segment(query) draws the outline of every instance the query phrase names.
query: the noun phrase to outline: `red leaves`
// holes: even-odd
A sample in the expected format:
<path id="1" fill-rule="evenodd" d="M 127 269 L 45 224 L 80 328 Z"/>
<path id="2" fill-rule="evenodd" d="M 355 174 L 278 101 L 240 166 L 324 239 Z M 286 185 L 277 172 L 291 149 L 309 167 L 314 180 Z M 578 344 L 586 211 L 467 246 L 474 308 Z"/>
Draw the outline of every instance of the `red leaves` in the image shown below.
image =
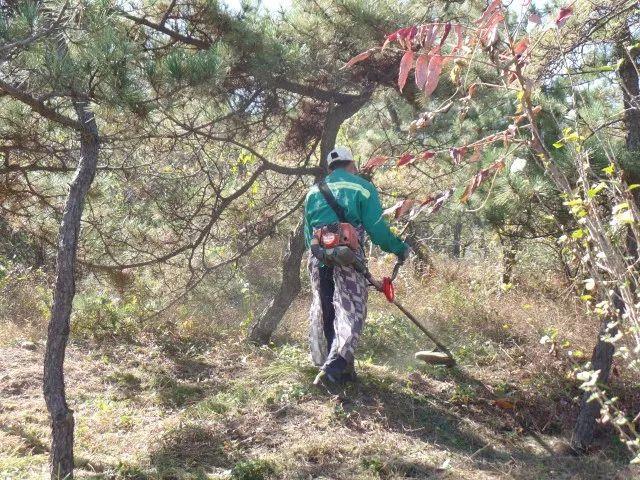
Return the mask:
<path id="1" fill-rule="evenodd" d="M 427 73 L 429 57 L 425 54 L 421 54 L 418 58 L 416 62 L 415 69 L 415 81 L 417 86 L 421 91 L 424 86 L 427 79 Z"/>
<path id="2" fill-rule="evenodd" d="M 432 151 L 426 151 L 421 154 L 421 159 L 426 160 L 428 160 L 436 156 L 436 153 Z"/>
<path id="3" fill-rule="evenodd" d="M 491 18 L 494 14 L 497 11 L 501 8 L 502 0 L 493 0 L 488 6 L 485 10 L 482 15 L 479 19 L 474 22 L 481 26 L 487 23 L 487 20 Z"/>
<path id="4" fill-rule="evenodd" d="M 417 54 L 415 79 L 418 89 L 424 89 L 426 97 L 431 95 L 437 86 L 445 59 L 455 56 L 464 44 L 464 36 L 465 28 L 460 24 L 438 23 L 415 25 L 400 29 L 387 36 L 383 45 L 382 50 L 391 42 L 397 41 L 405 51 L 400 62 L 398 77 L 398 85 L 401 92 L 404 88 L 409 74 L 412 69 L 415 55 L 414 51 L 425 53 Z M 456 43 L 449 54 L 444 57 L 441 53 L 441 49 L 446 42 L 452 30 L 456 33 Z M 443 31 L 439 42 L 435 44 L 439 31 Z M 366 58 L 364 53 L 355 62 Z"/>
<path id="5" fill-rule="evenodd" d="M 362 170 L 367 171 L 371 171 L 380 166 L 384 164 L 389 158 L 390 157 L 384 156 L 377 156 L 369 159 L 362 169 Z"/>
<path id="6" fill-rule="evenodd" d="M 461 162 L 463 158 L 467 151 L 467 147 L 453 147 L 451 148 L 450 148 L 449 152 L 454 164 L 457 165 Z"/>
<path id="7" fill-rule="evenodd" d="M 375 49 L 370 49 L 355 56 L 348 61 L 345 65 L 341 67 L 341 71 L 347 69 L 360 62 L 367 59 L 371 56 L 371 54 L 375 52 L 378 49 L 373 48 Z"/>
<path id="8" fill-rule="evenodd" d="M 383 211 L 383 215 L 387 215 L 394 214 L 394 218 L 396 219 L 404 215 L 414 206 L 415 200 L 409 199 L 399 201 L 391 207 Z"/>
<path id="9" fill-rule="evenodd" d="M 516 55 L 520 55 L 524 53 L 528 48 L 530 43 L 528 37 L 524 37 L 524 38 L 514 45 L 513 50 Z"/>
<path id="10" fill-rule="evenodd" d="M 472 177 L 460 198 L 460 203 L 466 203 L 471 196 L 490 175 L 493 172 L 497 173 L 499 171 L 503 169 L 505 165 L 504 160 L 499 160 L 485 169 L 481 170 L 473 177 Z"/>
<path id="11" fill-rule="evenodd" d="M 402 166 L 406 165 L 410 163 L 415 159 L 415 155 L 409 153 L 405 153 L 398 159 L 397 166 Z"/>
<path id="12" fill-rule="evenodd" d="M 401 204 L 399 208 L 395 211 L 395 218 L 398 218 L 406 214 L 413 206 L 415 202 L 414 200 L 409 199 L 405 199 Z"/>
<path id="13" fill-rule="evenodd" d="M 430 58 L 427 70 L 427 74 L 426 79 L 424 86 L 424 92 L 426 96 L 431 95 L 436 88 L 442 71 L 443 57 L 438 52 Z"/>
<path id="14" fill-rule="evenodd" d="M 411 42 L 416 35 L 418 31 L 418 25 L 413 25 L 415 26 L 406 27 L 398 30 L 387 36 L 381 50 L 384 50 L 389 43 L 397 40 L 400 44 L 400 45 L 404 47 L 406 42 L 406 48 L 411 50 Z"/>
<path id="15" fill-rule="evenodd" d="M 444 31 L 440 42 L 440 46 L 443 46 L 451 30 L 452 24 L 451 26 L 451 22 L 447 22 L 445 25 Z"/>
<path id="16" fill-rule="evenodd" d="M 565 24 L 567 20 L 573 13 L 573 9 L 572 5 L 567 7 L 562 7 L 559 11 L 557 16 L 555 20 L 556 25 L 560 28 Z"/>
<path id="17" fill-rule="evenodd" d="M 400 65 L 398 79 L 398 85 L 401 92 L 406 84 L 407 77 L 413 65 L 414 54 L 412 50 L 407 50 L 404 54 L 401 60 Z"/>

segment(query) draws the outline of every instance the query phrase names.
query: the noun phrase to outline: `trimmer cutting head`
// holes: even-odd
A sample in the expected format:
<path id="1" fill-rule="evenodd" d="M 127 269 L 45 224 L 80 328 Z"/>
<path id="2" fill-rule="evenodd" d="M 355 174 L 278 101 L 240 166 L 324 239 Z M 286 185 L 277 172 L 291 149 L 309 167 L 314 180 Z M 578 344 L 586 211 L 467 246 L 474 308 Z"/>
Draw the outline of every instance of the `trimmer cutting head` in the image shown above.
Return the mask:
<path id="1" fill-rule="evenodd" d="M 444 353 L 436 351 L 420 351 L 415 353 L 415 358 L 429 364 L 442 365 L 450 367 L 454 366 L 456 362 L 454 358 Z"/>

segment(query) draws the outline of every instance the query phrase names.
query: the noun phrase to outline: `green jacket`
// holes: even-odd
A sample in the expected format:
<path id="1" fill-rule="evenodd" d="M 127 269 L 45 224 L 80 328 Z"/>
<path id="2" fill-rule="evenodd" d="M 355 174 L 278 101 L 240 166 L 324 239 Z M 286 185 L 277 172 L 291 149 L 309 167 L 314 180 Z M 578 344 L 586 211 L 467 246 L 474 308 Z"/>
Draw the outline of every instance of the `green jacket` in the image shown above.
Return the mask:
<path id="1" fill-rule="evenodd" d="M 345 210 L 348 222 L 355 226 L 363 225 L 371 240 L 383 250 L 397 255 L 402 253 L 408 246 L 391 232 L 389 225 L 382 215 L 383 211 L 376 188 L 371 183 L 356 175 L 348 172 L 344 169 L 338 168 L 326 177 L 326 182 L 337 201 Z M 307 249 L 310 245 L 313 229 L 320 226 L 338 222 L 337 216 L 328 204 L 316 185 L 314 185 L 307 194 L 305 201 L 305 237 Z"/>

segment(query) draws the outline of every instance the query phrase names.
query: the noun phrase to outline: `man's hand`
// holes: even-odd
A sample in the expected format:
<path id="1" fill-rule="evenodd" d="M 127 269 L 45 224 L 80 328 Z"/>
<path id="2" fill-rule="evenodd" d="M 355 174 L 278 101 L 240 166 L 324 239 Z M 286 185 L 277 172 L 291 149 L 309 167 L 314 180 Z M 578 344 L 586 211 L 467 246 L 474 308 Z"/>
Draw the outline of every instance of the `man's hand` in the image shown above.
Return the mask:
<path id="1" fill-rule="evenodd" d="M 409 257 L 410 250 L 411 249 L 407 246 L 401 253 L 397 254 L 398 263 L 403 264 L 408 257 Z"/>

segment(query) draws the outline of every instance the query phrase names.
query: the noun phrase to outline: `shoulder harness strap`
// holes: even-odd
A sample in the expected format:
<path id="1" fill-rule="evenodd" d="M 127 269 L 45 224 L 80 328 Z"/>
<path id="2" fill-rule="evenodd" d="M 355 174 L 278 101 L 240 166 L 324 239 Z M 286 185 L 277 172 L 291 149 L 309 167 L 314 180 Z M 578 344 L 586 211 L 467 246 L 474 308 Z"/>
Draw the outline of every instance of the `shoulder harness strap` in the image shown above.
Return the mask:
<path id="1" fill-rule="evenodd" d="M 343 207 L 339 205 L 336 199 L 327 184 L 325 179 L 322 179 L 318 184 L 319 191 L 320 191 L 328 204 L 336 214 L 340 223 L 348 223 L 345 211 Z"/>

